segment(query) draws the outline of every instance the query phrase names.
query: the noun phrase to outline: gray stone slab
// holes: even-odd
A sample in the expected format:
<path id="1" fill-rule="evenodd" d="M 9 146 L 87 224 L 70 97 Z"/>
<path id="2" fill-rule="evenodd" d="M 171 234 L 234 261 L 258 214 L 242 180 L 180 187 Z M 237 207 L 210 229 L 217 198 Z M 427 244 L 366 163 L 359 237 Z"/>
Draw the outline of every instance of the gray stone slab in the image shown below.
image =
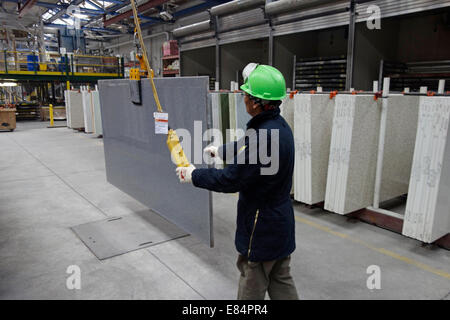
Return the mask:
<path id="1" fill-rule="evenodd" d="M 101 260 L 151 246 L 182 237 L 188 234 L 171 223 L 159 216 L 150 212 L 143 212 L 121 217 L 115 217 L 89 223 L 82 224 L 71 228 L 85 244 L 94 253 L 97 258 Z"/>
<path id="2" fill-rule="evenodd" d="M 172 162 L 166 142 L 168 136 L 155 134 L 153 113 L 157 110 L 149 80 L 141 80 L 143 105 L 136 105 L 131 102 L 129 80 L 102 80 L 99 84 L 107 180 L 112 184 L 186 231 L 212 246 L 213 242 L 211 204 L 210 191 L 196 188 L 191 184 L 180 184 L 175 172 L 176 167 Z M 202 150 L 210 142 L 202 140 L 202 132 L 194 136 L 194 121 L 200 121 L 203 127 L 203 131 L 207 129 L 208 77 L 181 77 L 166 79 L 154 79 L 162 107 L 169 115 L 169 126 L 175 129 L 182 128 L 191 134 L 190 145 L 186 139 L 182 146 L 187 155 L 191 154 L 188 147 L 192 150 L 196 147 Z M 195 166 L 199 168 L 208 166 L 196 162 Z"/>

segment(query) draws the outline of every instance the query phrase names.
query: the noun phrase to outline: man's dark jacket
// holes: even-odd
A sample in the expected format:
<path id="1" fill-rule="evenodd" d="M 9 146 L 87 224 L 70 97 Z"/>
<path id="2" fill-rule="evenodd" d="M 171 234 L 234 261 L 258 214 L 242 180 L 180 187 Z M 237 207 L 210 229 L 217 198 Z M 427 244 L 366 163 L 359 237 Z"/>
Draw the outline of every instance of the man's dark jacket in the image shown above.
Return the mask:
<path id="1" fill-rule="evenodd" d="M 235 239 L 235 244 L 238 252 L 254 262 L 277 260 L 289 256 L 295 249 L 295 222 L 290 195 L 294 165 L 294 143 L 292 131 L 281 115 L 277 107 L 275 110 L 264 111 L 251 119 L 247 125 L 247 133 L 255 129 L 256 135 L 247 134 L 240 142 L 245 148 L 240 147 L 236 142 L 232 145 L 234 158 L 232 164 L 226 158 L 228 165 L 223 169 L 207 168 L 193 170 L 192 179 L 194 186 L 218 192 L 230 193 L 239 192 L 239 198 L 237 212 L 237 227 Z M 279 129 L 279 169 L 274 175 L 261 175 L 261 168 L 267 168 L 271 165 L 258 158 L 257 163 L 249 161 L 260 148 L 266 148 L 270 151 L 265 153 L 271 155 L 271 138 L 274 129 Z M 219 153 L 224 160 L 229 144 L 219 148 Z M 250 141 L 257 139 L 257 149 L 249 146 Z M 264 137 L 258 129 L 267 129 L 268 134 Z"/>

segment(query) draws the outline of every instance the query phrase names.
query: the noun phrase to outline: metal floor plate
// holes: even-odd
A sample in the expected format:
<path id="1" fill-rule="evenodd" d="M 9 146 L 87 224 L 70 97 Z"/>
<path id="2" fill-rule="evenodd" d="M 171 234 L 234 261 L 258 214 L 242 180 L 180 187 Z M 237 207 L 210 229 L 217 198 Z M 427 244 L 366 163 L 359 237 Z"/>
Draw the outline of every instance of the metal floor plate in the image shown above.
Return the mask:
<path id="1" fill-rule="evenodd" d="M 147 211 L 140 213 L 136 213 L 121 217 L 115 217 L 71 227 L 72 229 L 84 243 L 94 254 L 98 259 L 102 260 L 126 253 L 132 251 L 156 245 L 164 242 L 189 235 L 173 224 L 153 212 Z"/>

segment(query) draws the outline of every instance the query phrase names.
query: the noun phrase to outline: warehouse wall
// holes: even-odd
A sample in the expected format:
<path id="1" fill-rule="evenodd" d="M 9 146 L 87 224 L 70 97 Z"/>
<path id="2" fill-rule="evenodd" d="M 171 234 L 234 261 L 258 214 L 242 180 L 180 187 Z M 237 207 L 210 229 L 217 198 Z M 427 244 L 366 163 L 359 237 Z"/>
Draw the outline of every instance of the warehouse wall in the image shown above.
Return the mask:
<path id="1" fill-rule="evenodd" d="M 295 54 L 298 59 L 303 58 L 323 57 L 341 55 L 345 55 L 347 51 L 347 39 L 346 28 L 341 27 L 325 30 L 321 30 L 276 37 L 274 40 L 274 67 L 278 68 L 283 74 L 285 76 L 286 82 L 288 88 L 292 87 L 293 67 L 293 58 Z"/>
<path id="2" fill-rule="evenodd" d="M 333 29 L 325 30 L 317 32 L 316 40 L 317 42 L 316 56 L 321 57 L 344 55 L 347 53 L 347 47 L 348 41 L 346 28 L 337 28 Z"/>
<path id="3" fill-rule="evenodd" d="M 378 80 L 380 63 L 381 60 L 396 60 L 397 56 L 398 40 L 398 33 L 399 21 L 388 20 L 390 21 L 383 21 L 381 30 L 369 30 L 364 23 L 357 23 L 355 35 L 354 68 L 353 87 L 357 90 L 372 90 L 374 80 Z"/>
<path id="4" fill-rule="evenodd" d="M 215 77 L 215 47 L 207 47 L 198 49 L 185 51 L 181 52 L 181 75 L 186 76 L 209 75 Z"/>
<path id="5" fill-rule="evenodd" d="M 256 40 L 252 40 L 230 44 L 228 44 L 221 46 L 221 78 L 220 89 L 230 89 L 230 81 L 236 81 L 236 71 L 240 76 L 244 67 L 250 62 L 254 62 L 264 64 L 268 64 L 268 39 L 260 39 Z M 239 80 L 240 84 L 242 84 L 242 80 Z"/>
<path id="6" fill-rule="evenodd" d="M 280 70 L 285 78 L 287 88 L 292 88 L 293 66 L 293 61 L 294 55 L 301 57 L 313 57 L 316 52 L 316 48 L 315 44 L 316 40 L 312 32 L 276 37 L 274 40 L 274 60 L 273 66 Z"/>
<path id="7" fill-rule="evenodd" d="M 143 40 L 146 46 L 147 52 L 150 58 L 150 64 L 154 71 L 156 76 L 161 76 L 162 72 L 162 63 L 161 59 L 162 55 L 162 47 L 163 43 L 166 39 L 165 35 L 161 35 L 156 37 Z M 119 54 L 124 56 L 125 63 L 130 61 L 130 51 L 136 51 L 136 46 L 132 43 L 127 43 L 114 48 L 114 54 Z M 124 43 L 129 41 L 133 41 L 133 35 L 126 35 L 113 40 L 109 45 Z"/>
<path id="8" fill-rule="evenodd" d="M 402 19 L 399 28 L 398 48 L 397 57 L 399 61 L 406 62 L 422 61 L 445 60 L 450 60 L 450 14 L 440 13 L 436 14 Z M 444 23 L 446 19 L 448 22 Z"/>
<path id="9" fill-rule="evenodd" d="M 374 80 L 378 80 L 380 59 L 401 62 L 429 61 L 438 60 L 450 60 L 450 25 L 444 23 L 445 19 L 445 13 L 440 12 L 438 13 L 429 13 L 410 16 L 392 18 L 381 20 L 381 30 L 368 30 L 365 23 L 357 23 L 355 46 L 354 87 L 361 90 L 372 90 L 372 84 Z"/>

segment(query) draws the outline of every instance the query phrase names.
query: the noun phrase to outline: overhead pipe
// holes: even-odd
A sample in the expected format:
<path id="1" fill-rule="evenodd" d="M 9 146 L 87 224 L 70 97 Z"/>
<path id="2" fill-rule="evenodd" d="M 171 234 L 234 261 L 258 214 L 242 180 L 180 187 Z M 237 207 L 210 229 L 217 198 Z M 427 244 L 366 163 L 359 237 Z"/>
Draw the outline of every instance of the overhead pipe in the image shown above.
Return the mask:
<path id="1" fill-rule="evenodd" d="M 235 0 L 219 5 L 215 6 L 211 8 L 211 14 L 215 16 L 217 16 L 229 14 L 236 12 L 242 11 L 265 4 L 266 0 Z"/>
<path id="2" fill-rule="evenodd" d="M 265 12 L 269 15 L 273 15 L 295 10 L 317 6 L 336 1 L 326 0 L 279 0 L 281 1 L 270 2 L 265 5 Z"/>
<path id="3" fill-rule="evenodd" d="M 181 37 L 186 35 L 200 32 L 209 30 L 211 27 L 211 21 L 209 18 L 208 20 L 200 22 L 185 26 L 177 28 L 172 31 L 174 36 L 177 37 Z"/>
<path id="4" fill-rule="evenodd" d="M 310 19 L 318 18 L 322 17 L 341 13 L 347 12 L 351 9 L 349 7 L 346 7 L 342 8 L 318 13 L 305 15 L 300 17 L 295 17 L 288 19 L 284 19 L 281 21 L 272 21 L 272 25 L 274 26 L 286 24 Z"/>
<path id="5" fill-rule="evenodd" d="M 228 14 L 239 11 L 244 11 L 257 6 L 265 4 L 265 0 L 235 0 L 223 4 L 212 7 L 210 11 L 211 16 L 218 16 Z M 176 37 L 180 37 L 204 31 L 210 30 L 212 25 L 210 18 L 208 20 L 177 28 L 173 30 L 173 35 Z M 225 32 L 222 29 L 221 32 Z"/>

